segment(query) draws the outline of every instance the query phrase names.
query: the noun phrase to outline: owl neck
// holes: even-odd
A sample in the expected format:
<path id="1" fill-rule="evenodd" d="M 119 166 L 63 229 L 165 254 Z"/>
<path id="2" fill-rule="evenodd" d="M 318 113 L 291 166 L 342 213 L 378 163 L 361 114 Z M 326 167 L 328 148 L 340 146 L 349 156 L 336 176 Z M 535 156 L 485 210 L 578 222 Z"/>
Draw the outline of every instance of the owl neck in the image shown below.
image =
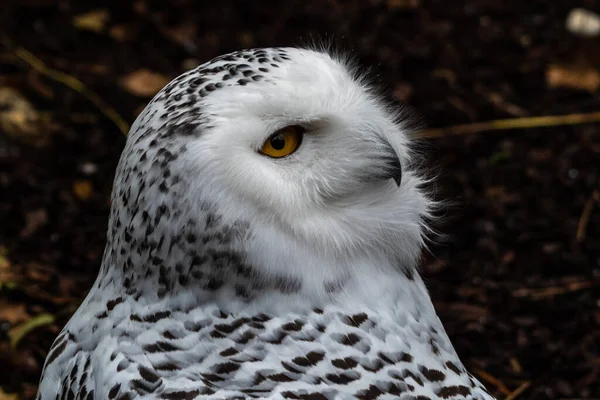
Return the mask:
<path id="1" fill-rule="evenodd" d="M 101 271 L 95 286 L 97 292 L 109 291 L 127 296 L 143 307 L 166 302 L 175 308 L 186 309 L 198 308 L 208 304 L 216 305 L 225 312 L 257 311 L 279 313 L 302 312 L 313 308 L 334 305 L 345 307 L 357 306 L 378 309 L 394 306 L 398 311 L 399 305 L 412 315 L 430 306 L 429 295 L 411 260 L 406 260 L 407 265 L 401 265 L 382 254 L 363 254 L 345 258 L 314 252 L 292 243 L 294 239 L 281 236 L 269 238 L 270 233 L 252 231 L 245 222 L 226 223 L 208 207 L 201 213 L 196 213 L 194 223 L 186 222 L 185 212 L 177 219 L 159 218 L 162 212 L 159 207 L 145 207 L 138 219 L 114 209 L 111 215 L 109 234 Z M 176 220 L 181 224 L 174 226 Z"/>
<path id="2" fill-rule="evenodd" d="M 297 280 L 291 277 L 262 277 L 249 266 L 230 265 L 223 267 L 233 269 L 223 274 L 210 272 L 199 265 L 185 264 L 184 260 L 165 263 L 157 270 L 144 268 L 145 264 L 135 265 L 118 257 L 111 260 L 107 258 L 94 288 L 97 298 L 102 301 L 106 296 L 98 296 L 107 291 L 129 299 L 127 303 L 136 304 L 143 308 L 167 304 L 174 309 L 186 311 L 207 306 L 214 306 L 226 313 L 244 313 L 248 314 L 267 313 L 278 315 L 293 313 L 303 314 L 315 308 L 339 307 L 343 309 L 385 310 L 417 316 L 425 310 L 430 310 L 434 314 L 426 288 L 419 274 L 408 274 L 397 270 L 379 271 L 371 275 L 349 274 L 335 281 L 320 281 L 318 285 L 308 280 Z M 143 271 L 139 273 L 127 273 L 128 268 Z M 247 269 L 239 276 L 239 268 Z M 174 275 L 167 271 L 182 271 Z M 207 256 L 199 253 L 201 259 Z M 295 263 L 291 262 L 291 268 L 295 267 Z"/>

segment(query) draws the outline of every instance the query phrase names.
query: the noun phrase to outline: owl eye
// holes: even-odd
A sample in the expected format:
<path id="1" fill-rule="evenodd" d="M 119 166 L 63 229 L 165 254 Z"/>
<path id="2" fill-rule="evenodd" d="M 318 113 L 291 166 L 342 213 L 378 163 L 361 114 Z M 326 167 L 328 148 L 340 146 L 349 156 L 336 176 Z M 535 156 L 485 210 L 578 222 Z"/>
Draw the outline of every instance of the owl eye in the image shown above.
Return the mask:
<path id="1" fill-rule="evenodd" d="M 260 151 L 263 154 L 273 158 L 281 158 L 289 155 L 295 152 L 300 147 L 305 129 L 299 126 L 293 125 L 295 126 L 288 126 L 281 129 L 272 134 L 264 143 Z"/>

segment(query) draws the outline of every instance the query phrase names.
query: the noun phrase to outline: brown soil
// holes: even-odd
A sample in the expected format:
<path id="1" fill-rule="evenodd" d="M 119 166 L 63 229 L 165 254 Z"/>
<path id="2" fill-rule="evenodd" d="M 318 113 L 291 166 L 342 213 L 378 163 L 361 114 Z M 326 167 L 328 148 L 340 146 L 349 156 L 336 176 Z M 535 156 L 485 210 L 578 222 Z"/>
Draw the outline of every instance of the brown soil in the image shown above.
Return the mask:
<path id="1" fill-rule="evenodd" d="M 88 290 L 96 275 L 103 250 L 113 172 L 124 143 L 124 136 L 101 108 L 72 88 L 38 71 L 18 56 L 24 47 L 49 66 L 81 81 L 130 123 L 161 84 L 200 62 L 242 47 L 303 44 L 313 37 L 334 37 L 342 48 L 353 49 L 362 64 L 371 67 L 393 100 L 405 103 L 429 126 L 436 127 L 500 118 L 599 111 L 600 95 L 581 77 L 598 74 L 598 41 L 576 37 L 563 27 L 568 12 L 577 6 L 600 12 L 600 1 L 451 0 L 284 1 L 265 6 L 258 2 L 223 0 L 216 3 L 187 0 L 134 2 L 24 0 L 11 2 L 0 13 L 0 29 L 5 47 L 0 47 L 0 89 L 10 87 L 30 102 L 13 125 L 0 125 L 0 388 L 23 399 L 32 399 L 48 347 Z M 423 270 L 440 315 L 465 365 L 501 398 L 528 383 L 517 399 L 599 398 L 600 394 L 600 200 L 598 194 L 600 171 L 600 125 L 583 125 L 487 132 L 427 140 L 425 147 L 427 168 L 439 177 L 436 187 L 439 198 L 453 200 L 437 228 L 449 235 L 427 254 Z M 8 341 L 22 325 L 48 312 L 56 321 L 29 331 L 13 350 Z M 545 73 L 556 66 L 581 88 L 554 88 Z M 16 110 L 17 99 L 3 101 L 0 94 L 0 114 Z M 80 15 L 97 10 L 105 11 L 84 18 Z"/>

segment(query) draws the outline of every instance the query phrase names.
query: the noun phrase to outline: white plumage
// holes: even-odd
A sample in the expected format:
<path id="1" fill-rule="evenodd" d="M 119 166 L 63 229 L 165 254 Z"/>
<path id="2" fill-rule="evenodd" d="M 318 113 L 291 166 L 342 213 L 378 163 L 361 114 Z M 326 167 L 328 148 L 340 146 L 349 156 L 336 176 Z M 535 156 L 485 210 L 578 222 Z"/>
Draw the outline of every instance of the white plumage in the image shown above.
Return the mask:
<path id="1" fill-rule="evenodd" d="M 467 373 L 450 343 L 417 270 L 432 202 L 422 188 L 424 181 L 412 166 L 409 136 L 399 114 L 389 107 L 343 59 L 315 50 L 288 48 L 245 50 L 221 56 L 175 79 L 154 98 L 132 127 L 115 176 L 106 250 L 98 279 L 86 299 L 53 344 L 43 372 L 38 398 L 113 399 L 263 398 L 314 399 L 492 399 L 479 382 Z"/>

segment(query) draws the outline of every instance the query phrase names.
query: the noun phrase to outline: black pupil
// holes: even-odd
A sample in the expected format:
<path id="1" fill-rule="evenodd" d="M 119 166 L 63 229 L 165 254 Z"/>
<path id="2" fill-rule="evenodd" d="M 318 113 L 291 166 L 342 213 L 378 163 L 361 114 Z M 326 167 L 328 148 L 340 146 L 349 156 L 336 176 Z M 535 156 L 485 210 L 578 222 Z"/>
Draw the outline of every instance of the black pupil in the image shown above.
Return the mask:
<path id="1" fill-rule="evenodd" d="M 285 146 L 285 139 L 280 135 L 276 135 L 270 139 L 270 143 L 272 147 L 276 150 L 282 150 Z"/>

